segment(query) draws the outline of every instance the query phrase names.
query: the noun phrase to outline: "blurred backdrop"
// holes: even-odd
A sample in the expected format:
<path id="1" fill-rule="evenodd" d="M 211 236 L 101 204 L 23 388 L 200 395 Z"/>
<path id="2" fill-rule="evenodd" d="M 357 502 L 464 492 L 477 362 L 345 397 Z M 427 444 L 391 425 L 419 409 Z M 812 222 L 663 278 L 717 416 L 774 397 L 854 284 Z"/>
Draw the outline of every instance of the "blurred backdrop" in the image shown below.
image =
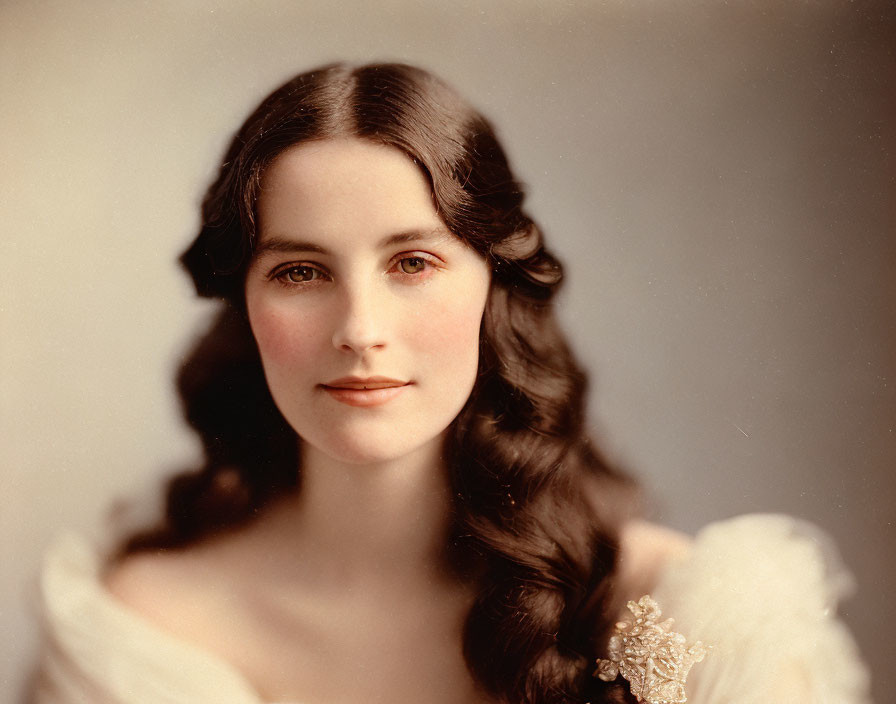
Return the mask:
<path id="1" fill-rule="evenodd" d="M 197 445 L 181 426 L 170 377 L 209 314 L 173 262 L 198 227 L 198 203 L 230 135 L 261 97 L 292 74 L 329 61 L 405 60 L 431 69 L 453 83 L 494 121 L 530 194 L 529 207 L 569 270 L 561 314 L 583 363 L 593 372 L 592 423 L 609 456 L 638 477 L 648 490 L 650 518 L 692 533 L 706 522 L 756 510 L 786 512 L 810 519 L 832 534 L 857 579 L 857 595 L 842 608 L 872 666 L 878 702 L 896 687 L 892 671 L 896 444 L 896 165 L 896 15 L 893 2 L 656 1 L 370 2 L 7 2 L 0 6 L 0 208 L 2 444 L 2 701 L 14 701 L 36 646 L 35 588 L 40 556 L 54 534 L 67 527 L 110 541 L 121 529 L 123 500 L 144 517 L 154 515 L 161 481 L 196 458 Z"/>

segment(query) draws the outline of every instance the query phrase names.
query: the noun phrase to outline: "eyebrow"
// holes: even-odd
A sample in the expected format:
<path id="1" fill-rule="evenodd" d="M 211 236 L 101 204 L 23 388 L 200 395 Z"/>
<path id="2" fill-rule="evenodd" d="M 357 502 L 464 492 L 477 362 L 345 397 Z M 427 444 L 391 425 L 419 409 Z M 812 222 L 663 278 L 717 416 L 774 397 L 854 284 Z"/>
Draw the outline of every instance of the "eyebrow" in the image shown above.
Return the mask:
<path id="1" fill-rule="evenodd" d="M 331 254 L 329 250 L 313 242 L 296 240 L 279 236 L 272 236 L 263 240 L 256 246 L 253 257 L 259 258 L 269 253 L 284 253 L 313 252 L 326 255 Z M 387 236 L 377 243 L 377 248 L 381 249 L 397 244 L 409 242 L 428 242 L 450 237 L 451 233 L 443 225 L 429 230 L 409 230 Z"/>

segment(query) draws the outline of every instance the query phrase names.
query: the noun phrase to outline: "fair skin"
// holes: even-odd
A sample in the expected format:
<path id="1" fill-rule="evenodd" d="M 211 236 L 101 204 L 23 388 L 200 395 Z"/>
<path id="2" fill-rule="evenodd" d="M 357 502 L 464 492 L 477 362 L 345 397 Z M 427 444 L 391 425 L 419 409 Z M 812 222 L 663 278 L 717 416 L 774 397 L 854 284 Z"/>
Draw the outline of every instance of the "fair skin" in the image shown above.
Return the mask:
<path id="1" fill-rule="evenodd" d="M 132 557 L 112 571 L 106 582 L 112 594 L 162 629 L 211 653 L 244 674 L 263 699 L 306 704 L 352 702 L 488 702 L 466 669 L 461 650 L 463 624 L 475 596 L 473 585 L 461 583 L 444 565 L 443 550 L 450 525 L 450 489 L 441 453 L 447 428 L 469 396 L 477 374 L 479 329 L 490 283 L 487 262 L 447 230 L 434 208 L 428 182 L 420 171 L 400 150 L 357 139 L 333 139 L 301 144 L 282 153 L 265 173 L 258 205 L 259 245 L 246 277 L 246 305 L 271 392 L 281 412 L 302 439 L 301 492 L 276 503 L 248 527 L 182 551 Z M 643 559 L 622 560 L 633 584 L 626 596 L 640 596 L 651 569 L 663 561 L 669 537 L 641 523 L 622 550 Z"/>

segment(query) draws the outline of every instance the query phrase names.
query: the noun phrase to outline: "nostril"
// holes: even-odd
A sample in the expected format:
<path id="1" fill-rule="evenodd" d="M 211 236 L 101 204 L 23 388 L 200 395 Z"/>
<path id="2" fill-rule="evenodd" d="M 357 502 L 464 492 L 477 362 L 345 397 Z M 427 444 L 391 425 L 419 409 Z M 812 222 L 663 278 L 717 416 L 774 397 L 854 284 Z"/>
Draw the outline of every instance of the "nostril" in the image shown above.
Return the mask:
<path id="1" fill-rule="evenodd" d="M 337 331 L 333 339 L 333 343 L 336 348 L 348 352 L 353 352 L 360 353 L 384 346 L 384 341 L 372 329 L 354 328 L 344 327 Z"/>

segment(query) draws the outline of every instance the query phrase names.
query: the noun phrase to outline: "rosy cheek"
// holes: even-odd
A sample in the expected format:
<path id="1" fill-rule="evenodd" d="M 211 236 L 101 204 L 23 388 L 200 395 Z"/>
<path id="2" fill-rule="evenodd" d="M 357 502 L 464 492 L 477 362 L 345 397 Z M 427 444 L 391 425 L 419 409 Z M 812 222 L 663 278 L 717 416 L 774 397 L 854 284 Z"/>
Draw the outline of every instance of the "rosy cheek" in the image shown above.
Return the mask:
<path id="1" fill-rule="evenodd" d="M 257 310 L 250 309 L 250 323 L 263 359 L 269 362 L 292 361 L 310 356 L 314 340 L 319 336 L 314 333 L 321 323 L 312 316 L 297 317 L 295 312 L 270 307 Z"/>
<path id="2" fill-rule="evenodd" d="M 482 315 L 482 305 L 474 294 L 469 298 L 465 297 L 434 309 L 430 308 L 420 317 L 418 331 L 421 339 L 432 353 L 449 366 L 467 362 L 472 357 L 478 358 L 478 341 Z"/>

